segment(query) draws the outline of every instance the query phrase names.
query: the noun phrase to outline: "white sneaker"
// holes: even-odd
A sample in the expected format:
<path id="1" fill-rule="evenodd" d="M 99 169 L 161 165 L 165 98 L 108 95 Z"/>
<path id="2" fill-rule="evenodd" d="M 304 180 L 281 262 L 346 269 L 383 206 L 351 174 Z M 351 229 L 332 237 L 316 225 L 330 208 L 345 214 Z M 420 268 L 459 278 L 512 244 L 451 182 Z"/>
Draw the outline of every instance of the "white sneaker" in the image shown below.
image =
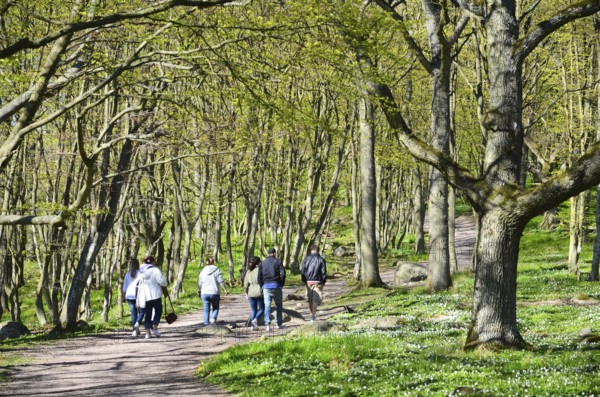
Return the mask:
<path id="1" fill-rule="evenodd" d="M 210 319 L 210 324 L 213 324 L 217 321 L 215 319 Z"/>
<path id="2" fill-rule="evenodd" d="M 145 336 L 145 339 L 150 339 L 151 335 L 150 337 L 150 333 L 147 332 Z"/>
<path id="3" fill-rule="evenodd" d="M 266 327 L 266 332 L 270 332 L 271 330 L 270 324 L 267 324 Z"/>
<path id="4" fill-rule="evenodd" d="M 138 336 L 137 335 L 137 331 L 134 329 L 132 332 L 131 336 L 134 337 Z"/>
<path id="5" fill-rule="evenodd" d="M 159 331 L 157 330 L 159 329 L 151 329 L 151 334 L 156 337 L 160 337 L 161 335 Z"/>
<path id="6" fill-rule="evenodd" d="M 136 333 L 136 335 L 139 335 L 140 334 L 139 327 L 139 323 L 136 322 L 134 325 L 134 330 Z"/>
<path id="7" fill-rule="evenodd" d="M 258 327 L 258 323 L 256 319 L 255 319 L 251 321 L 251 324 L 253 328 L 257 328 Z"/>

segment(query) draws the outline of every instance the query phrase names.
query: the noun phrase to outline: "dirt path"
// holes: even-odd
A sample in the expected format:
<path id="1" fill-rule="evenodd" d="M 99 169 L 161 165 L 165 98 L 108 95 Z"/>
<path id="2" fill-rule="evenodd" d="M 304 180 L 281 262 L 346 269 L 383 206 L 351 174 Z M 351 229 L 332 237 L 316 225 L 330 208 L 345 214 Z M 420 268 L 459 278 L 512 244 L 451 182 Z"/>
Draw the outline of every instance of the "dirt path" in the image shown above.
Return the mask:
<path id="1" fill-rule="evenodd" d="M 274 336 L 289 332 L 305 322 L 304 318 L 309 318 L 306 303 L 301 301 L 285 301 L 283 307 L 298 312 L 303 318 L 291 317 L 283 331 L 267 333 L 263 329 L 253 332 L 244 326 L 249 314 L 249 307 L 243 295 L 223 297 L 219 318 L 221 326 L 201 328 L 201 308 L 195 313 L 183 315 L 172 325 L 161 324 L 162 337 L 148 340 L 141 338 L 132 338 L 128 330 L 64 340 L 50 345 L 36 346 L 23 351 L 23 355 L 31 357 L 35 363 L 16 367 L 11 372 L 9 381 L 0 385 L 0 396 L 120 396 L 143 395 L 214 397 L 230 395 L 219 388 L 199 382 L 194 373 L 200 361 L 237 343 L 243 343 L 262 337 Z M 468 267 L 474 232 L 468 217 L 457 221 L 457 253 L 460 267 Z M 325 299 L 331 299 L 348 291 L 345 280 L 333 279 L 326 284 Z M 340 307 L 329 307 L 325 305 L 318 315 L 321 320 L 344 310 Z M 382 272 L 382 279 L 389 284 L 393 278 L 393 271 Z M 284 297 L 290 294 L 303 294 L 295 288 L 284 288 Z"/>

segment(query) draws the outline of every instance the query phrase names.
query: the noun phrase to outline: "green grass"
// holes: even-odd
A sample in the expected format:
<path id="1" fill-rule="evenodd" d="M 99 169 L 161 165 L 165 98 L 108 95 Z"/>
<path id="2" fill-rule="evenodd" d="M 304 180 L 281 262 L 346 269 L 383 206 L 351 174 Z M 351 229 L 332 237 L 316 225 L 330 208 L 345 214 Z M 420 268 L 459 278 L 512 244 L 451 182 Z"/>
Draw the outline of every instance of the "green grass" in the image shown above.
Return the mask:
<path id="1" fill-rule="evenodd" d="M 358 304 L 356 312 L 337 315 L 332 320 L 343 326 L 344 331 L 264 340 L 234 347 L 200 364 L 197 375 L 204 380 L 219 385 L 239 396 L 297 396 L 320 395 L 351 396 L 449 396 L 462 387 L 480 396 L 600 396 L 600 344 L 579 344 L 580 332 L 589 326 L 597 333 L 600 328 L 600 305 L 578 306 L 567 303 L 573 298 L 600 300 L 600 284 L 580 282 L 566 270 L 566 245 L 564 232 L 542 232 L 533 227 L 527 229 L 523 237 L 518 276 L 518 324 L 523 337 L 535 347 L 533 351 L 468 352 L 463 350 L 471 315 L 473 275 L 469 273 L 455 273 L 451 291 L 433 294 L 421 287 L 411 291 L 374 289 L 356 290 L 337 300 L 335 304 Z"/>
<path id="2" fill-rule="evenodd" d="M 466 352 L 462 350 L 470 319 L 474 275 L 460 272 L 453 276 L 453 286 L 450 291 L 434 294 L 421 287 L 410 291 L 371 288 L 358 290 L 327 304 L 352 305 L 357 312 L 337 316 L 332 320 L 344 326 L 345 330 L 327 334 L 264 340 L 234 347 L 200 365 L 197 375 L 241 396 L 285 395 L 290 396 L 325 395 L 348 396 L 448 396 L 459 387 L 471 388 L 486 396 L 600 396 L 600 344 L 578 344 L 580 330 L 590 327 L 597 333 L 600 328 L 600 307 L 567 305 L 572 298 L 600 300 L 600 284 L 577 282 L 566 266 L 568 233 L 560 229 L 550 232 L 537 229 L 540 219 L 535 219 L 526 227 L 521 244 L 518 281 L 518 325 L 525 339 L 536 348 L 532 351 L 503 351 L 494 353 Z M 58 338 L 70 338 L 91 333 L 102 333 L 129 326 L 129 313 L 125 304 L 122 318 L 114 306 L 111 310 L 108 324 L 100 321 L 101 291 L 94 291 L 92 317 L 89 329 L 60 335 L 47 335 L 48 327 L 40 327 L 32 307 L 38 267 L 31 265 L 26 270 L 27 283 L 21 290 L 24 323 L 36 332 L 28 337 L 0 342 L 0 360 L 4 369 L 24 363 L 15 350 L 36 343 L 51 343 Z M 199 267 L 193 262 L 188 269 L 180 299 L 174 302 L 177 313 L 196 312 L 201 315 L 201 302 L 195 291 Z M 406 237 L 407 248 L 388 252 L 380 258 L 380 270 L 389 267 L 400 257 L 413 261 L 426 260 L 427 256 L 411 257 L 410 235 Z M 336 259 L 326 251 L 330 272 L 351 273 L 353 269 L 352 259 Z M 582 268 L 588 268 L 591 257 L 591 242 L 589 238 L 581 254 Z M 353 246 L 353 239 L 336 230 L 347 237 L 335 240 L 337 245 Z M 299 276 L 288 275 L 288 285 L 300 285 Z M 229 292 L 241 293 L 241 287 L 237 286 Z M 9 373 L 0 371 L 0 381 Z M 222 261 L 222 270 L 226 273 L 226 262 Z"/>
<path id="3" fill-rule="evenodd" d="M 455 280 L 453 291 L 435 294 L 426 293 L 422 290 L 408 292 L 371 289 L 353 293 L 347 299 L 357 298 L 372 300 L 359 306 L 356 313 L 339 315 L 332 320 L 347 327 L 347 331 L 301 337 L 291 337 L 236 346 L 200 365 L 197 374 L 205 380 L 218 384 L 239 396 L 266 396 L 271 395 L 294 396 L 321 395 L 354 396 L 447 396 L 461 386 L 481 390 L 479 395 L 496 396 L 589 396 L 600 393 L 600 346 L 578 344 L 579 332 L 585 327 L 600 328 L 600 310 L 599 306 L 581 307 L 565 305 L 539 305 L 518 307 L 519 325 L 525 339 L 537 348 L 533 351 L 503 351 L 496 353 L 464 352 L 462 348 L 470 319 L 470 295 L 457 291 L 468 291 L 464 284 L 470 284 L 471 278 L 461 273 Z M 559 287 L 569 284 L 559 277 Z M 526 281 L 541 286 L 546 281 Z M 385 320 L 386 326 L 377 328 Z"/>

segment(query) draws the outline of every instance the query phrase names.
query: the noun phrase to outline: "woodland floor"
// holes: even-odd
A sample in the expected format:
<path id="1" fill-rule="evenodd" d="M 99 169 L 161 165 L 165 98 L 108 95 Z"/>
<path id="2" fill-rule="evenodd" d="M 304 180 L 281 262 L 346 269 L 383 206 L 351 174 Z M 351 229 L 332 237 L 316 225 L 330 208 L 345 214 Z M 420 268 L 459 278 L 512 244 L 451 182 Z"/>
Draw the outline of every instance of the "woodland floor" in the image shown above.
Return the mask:
<path id="1" fill-rule="evenodd" d="M 243 295 L 222 296 L 218 326 L 201 327 L 202 313 L 198 299 L 198 312 L 180 315 L 176 322 L 170 325 L 162 322 L 159 328 L 162 333 L 162 337 L 149 339 L 131 337 L 129 328 L 109 333 L 78 337 L 49 344 L 37 345 L 17 353 L 27 357 L 30 364 L 13 367 L 10 372 L 8 381 L 0 384 L 0 396 L 121 396 L 144 395 L 214 397 L 231 395 L 221 389 L 201 382 L 193 375 L 200 361 L 222 351 L 235 344 L 243 343 L 263 337 L 281 336 L 304 324 L 309 317 L 306 301 L 284 301 L 284 309 L 290 309 L 300 314 L 304 319 L 293 315 L 282 330 L 266 333 L 263 328 L 254 332 L 244 326 L 249 314 L 249 307 Z M 460 217 L 456 225 L 456 247 L 459 268 L 470 268 L 472 248 L 475 238 L 473 220 L 468 217 Z M 327 282 L 324 293 L 324 304 L 320 308 L 318 318 L 325 319 L 344 310 L 342 306 L 330 306 L 327 302 L 350 291 L 345 279 L 335 278 Z M 382 271 L 382 280 L 390 285 L 393 281 L 393 269 Z M 284 298 L 290 294 L 303 295 L 303 288 L 284 288 Z"/>

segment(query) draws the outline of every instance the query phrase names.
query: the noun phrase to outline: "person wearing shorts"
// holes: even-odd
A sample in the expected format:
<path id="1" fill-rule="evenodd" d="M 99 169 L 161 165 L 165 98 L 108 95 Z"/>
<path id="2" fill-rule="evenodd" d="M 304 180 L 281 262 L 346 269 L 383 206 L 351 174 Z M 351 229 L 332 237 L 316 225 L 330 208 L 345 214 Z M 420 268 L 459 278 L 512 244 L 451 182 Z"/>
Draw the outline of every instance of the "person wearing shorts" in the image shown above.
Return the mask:
<path id="1" fill-rule="evenodd" d="M 316 321 L 317 308 L 322 302 L 323 288 L 326 282 L 327 276 L 326 261 L 318 252 L 318 246 L 313 244 L 310 248 L 310 253 L 303 259 L 301 267 L 301 275 L 303 283 L 306 285 L 307 299 L 311 316 L 310 322 Z"/>

